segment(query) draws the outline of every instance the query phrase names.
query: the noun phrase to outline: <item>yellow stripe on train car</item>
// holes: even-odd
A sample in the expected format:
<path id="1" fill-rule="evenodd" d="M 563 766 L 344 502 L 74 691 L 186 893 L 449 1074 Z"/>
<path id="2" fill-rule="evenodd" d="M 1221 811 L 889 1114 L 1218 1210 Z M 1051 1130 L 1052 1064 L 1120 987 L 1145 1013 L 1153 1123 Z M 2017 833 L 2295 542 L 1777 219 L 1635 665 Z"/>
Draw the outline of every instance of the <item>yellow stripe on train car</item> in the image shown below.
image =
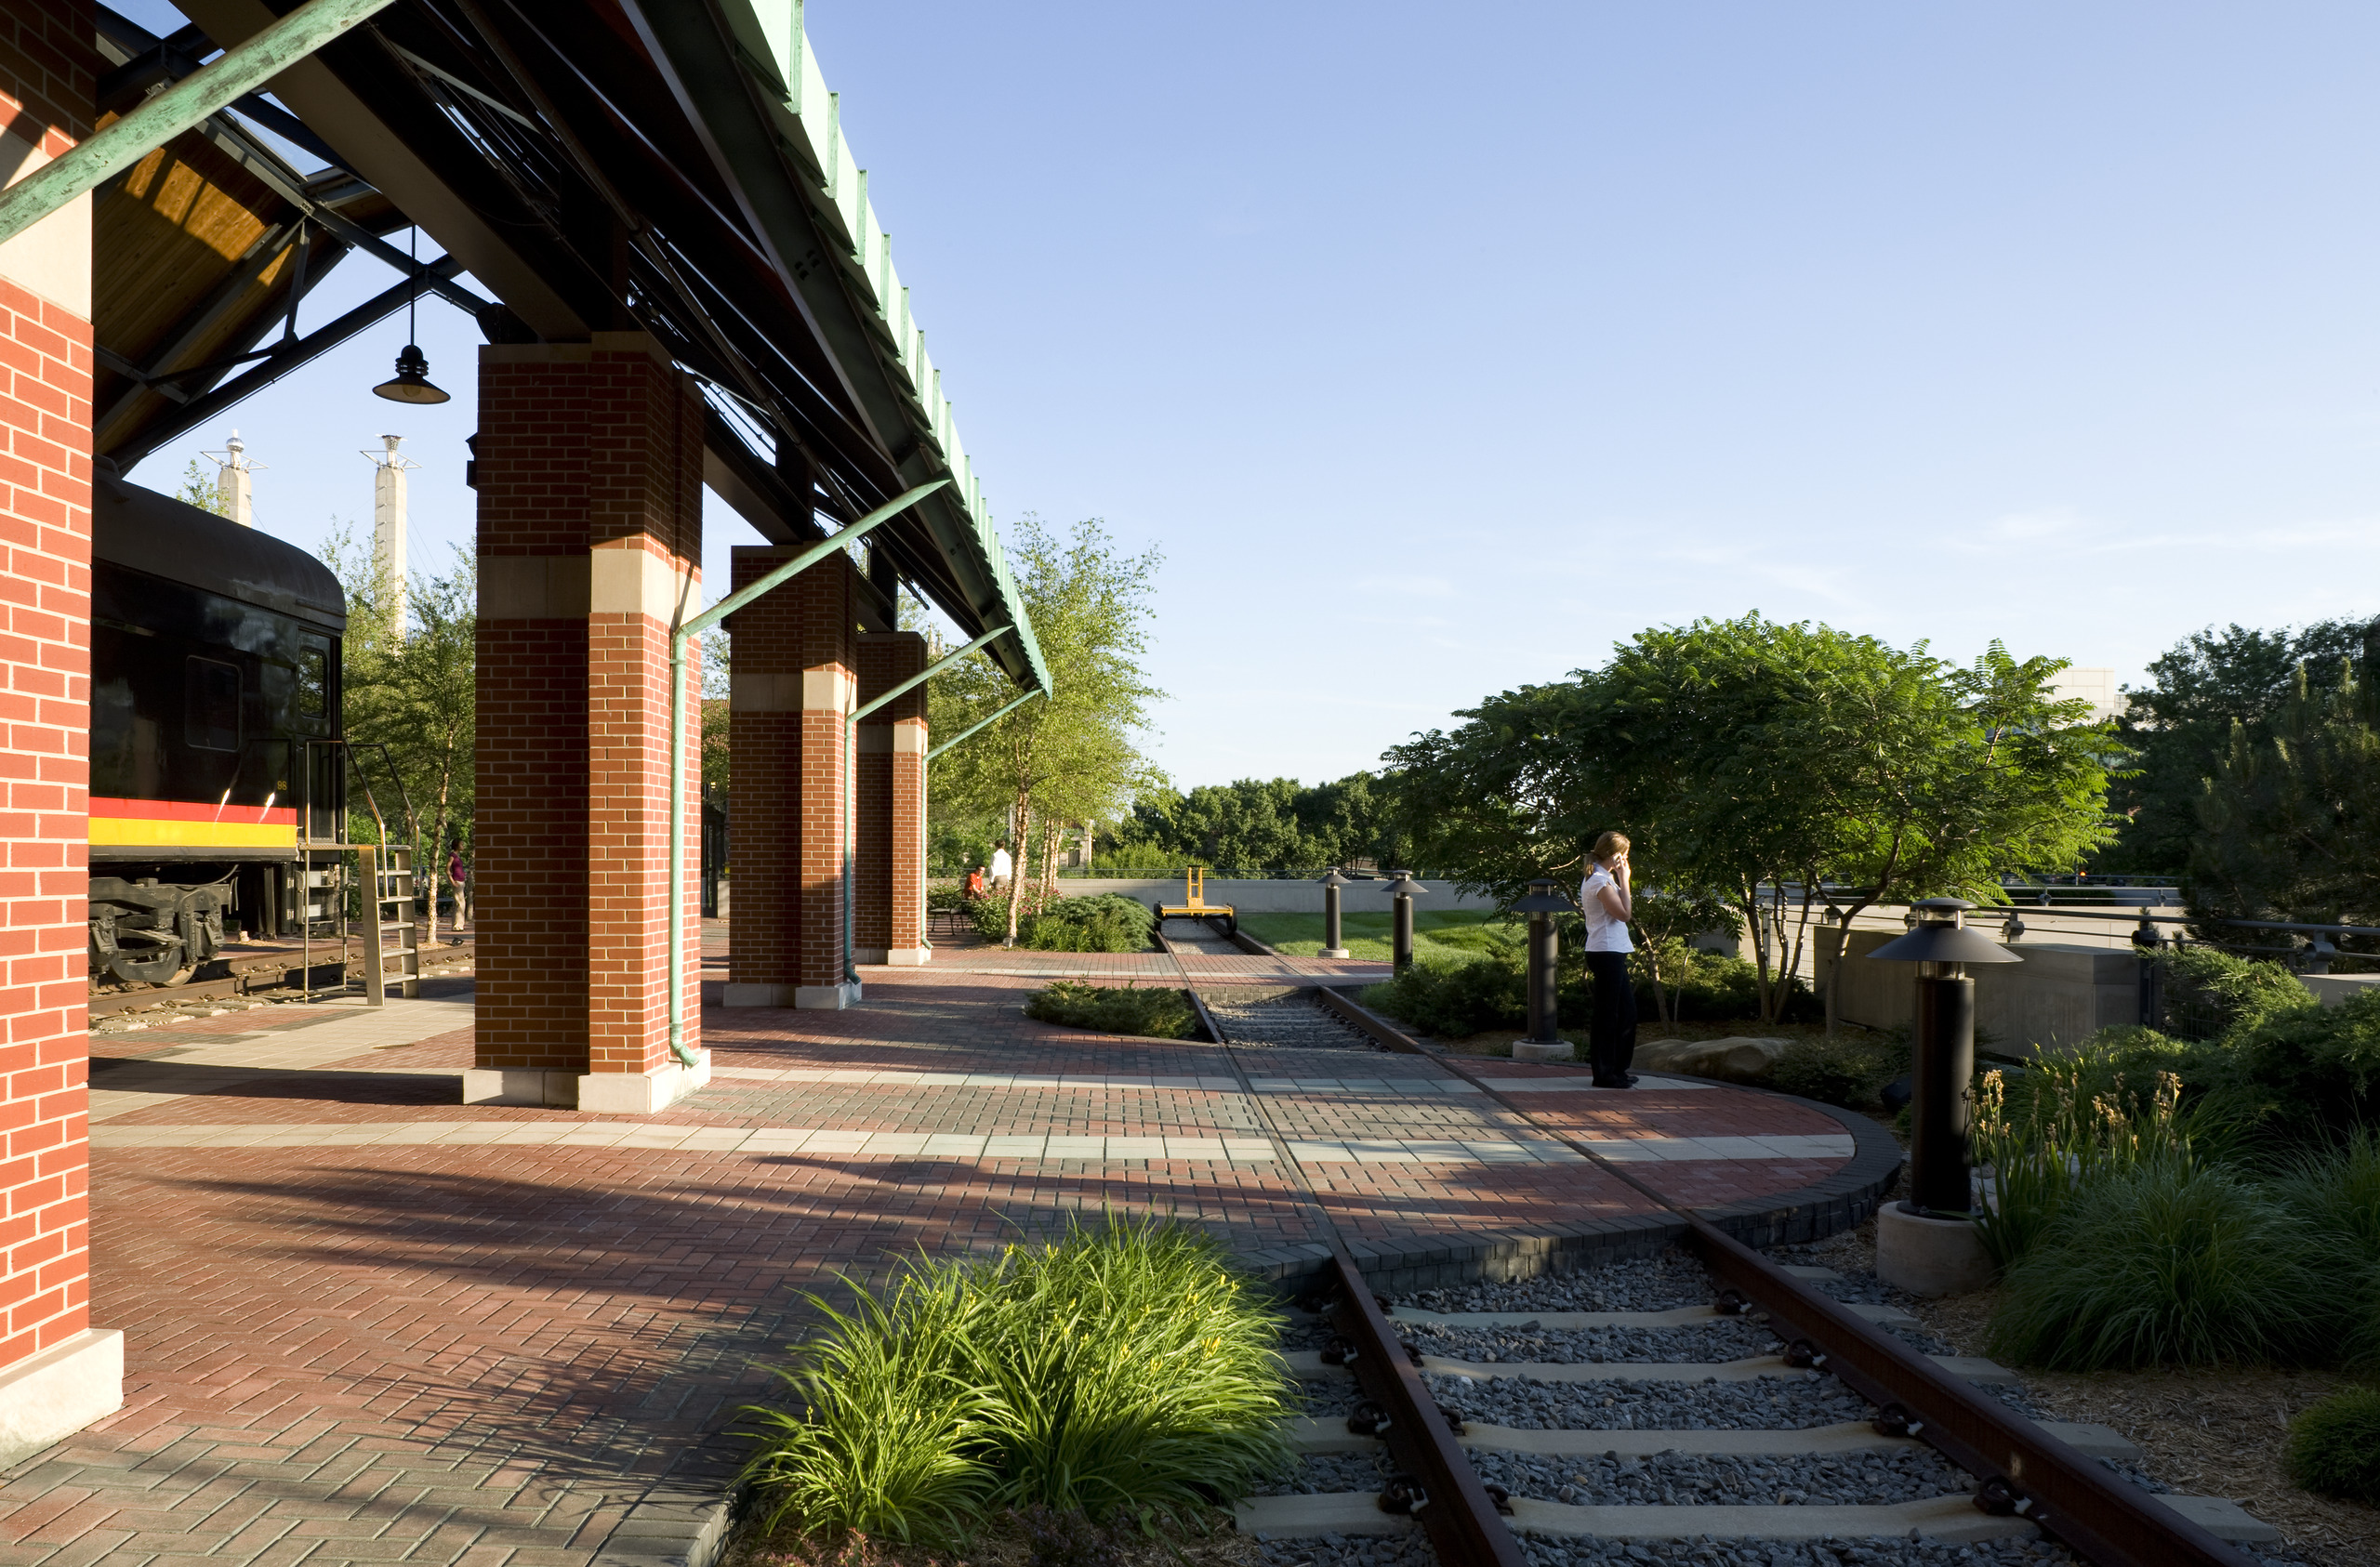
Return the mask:
<path id="1" fill-rule="evenodd" d="M 232 848 L 294 848 L 297 841 L 296 824 L 212 823 L 93 816 L 88 821 L 88 843 L 112 847 Z"/>

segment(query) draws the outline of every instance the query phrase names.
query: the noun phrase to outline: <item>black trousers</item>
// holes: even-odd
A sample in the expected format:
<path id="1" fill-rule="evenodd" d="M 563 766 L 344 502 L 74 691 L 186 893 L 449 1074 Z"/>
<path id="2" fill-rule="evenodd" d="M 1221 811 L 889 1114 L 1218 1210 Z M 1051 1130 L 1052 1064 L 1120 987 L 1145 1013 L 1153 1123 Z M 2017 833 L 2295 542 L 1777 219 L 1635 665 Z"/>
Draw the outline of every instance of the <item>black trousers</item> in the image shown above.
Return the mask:
<path id="1" fill-rule="evenodd" d="M 1633 1056 L 1637 1029 L 1637 1013 L 1633 984 L 1628 972 L 1628 953 L 1589 952 L 1583 955 L 1593 982 L 1593 1007 L 1590 1041 L 1590 1054 L 1593 1081 L 1613 1082 L 1623 1080 Z"/>

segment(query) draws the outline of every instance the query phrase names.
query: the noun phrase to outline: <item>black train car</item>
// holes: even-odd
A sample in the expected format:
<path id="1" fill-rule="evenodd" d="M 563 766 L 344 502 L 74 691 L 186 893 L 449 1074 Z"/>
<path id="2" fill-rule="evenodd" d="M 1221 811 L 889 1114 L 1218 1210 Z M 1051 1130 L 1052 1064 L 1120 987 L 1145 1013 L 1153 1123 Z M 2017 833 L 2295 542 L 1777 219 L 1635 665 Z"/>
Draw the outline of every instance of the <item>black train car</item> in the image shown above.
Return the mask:
<path id="1" fill-rule="evenodd" d="M 345 775 L 341 740 L 341 644 L 347 618 L 344 593 L 332 572 L 303 550 L 170 497 L 102 475 L 94 492 L 90 733 L 90 969 L 93 979 L 177 983 L 213 957 L 224 941 L 294 933 L 306 913 L 299 842 L 340 838 Z"/>

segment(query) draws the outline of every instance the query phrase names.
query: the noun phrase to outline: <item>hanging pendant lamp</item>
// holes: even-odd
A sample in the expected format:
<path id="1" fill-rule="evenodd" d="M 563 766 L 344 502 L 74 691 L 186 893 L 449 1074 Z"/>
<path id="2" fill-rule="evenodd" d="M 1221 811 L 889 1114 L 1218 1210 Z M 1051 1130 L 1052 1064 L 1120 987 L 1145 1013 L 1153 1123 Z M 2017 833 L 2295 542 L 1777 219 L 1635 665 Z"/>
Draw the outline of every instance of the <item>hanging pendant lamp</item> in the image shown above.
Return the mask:
<path id="1" fill-rule="evenodd" d="M 416 318 L 418 269 L 408 279 L 416 284 L 408 293 L 408 341 L 396 359 L 394 377 L 373 388 L 375 395 L 395 402 L 418 405 L 440 404 L 451 400 L 451 395 L 428 379 L 426 356 L 413 339 L 417 336 Z M 408 232 L 408 257 L 417 261 L 415 246 L 417 228 Z"/>

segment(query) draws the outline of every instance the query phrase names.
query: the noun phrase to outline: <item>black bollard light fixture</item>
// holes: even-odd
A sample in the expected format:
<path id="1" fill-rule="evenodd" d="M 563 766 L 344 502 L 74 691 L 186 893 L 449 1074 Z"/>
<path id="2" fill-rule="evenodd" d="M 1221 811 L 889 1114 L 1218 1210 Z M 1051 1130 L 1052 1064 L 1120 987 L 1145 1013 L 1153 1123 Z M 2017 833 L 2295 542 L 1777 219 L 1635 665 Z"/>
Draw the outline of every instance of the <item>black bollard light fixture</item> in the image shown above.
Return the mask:
<path id="1" fill-rule="evenodd" d="M 1334 865 L 1319 882 L 1323 889 L 1325 927 L 1323 948 L 1318 955 L 1325 958 L 1343 959 L 1351 956 L 1342 941 L 1342 889 L 1347 881 Z"/>
<path id="2" fill-rule="evenodd" d="M 1954 898 L 1936 898 L 1912 903 L 1913 929 L 1871 952 L 1871 959 L 1917 962 L 1911 1123 L 1911 1192 L 1902 1208 L 1922 1218 L 1964 1219 L 1973 1205 L 1969 1172 L 1975 1013 L 1974 980 L 1965 973 L 1969 964 L 2021 962 L 2022 958 L 1964 925 L 1964 915 L 1975 905 Z"/>
<path id="3" fill-rule="evenodd" d="M 1531 1056 L 1570 1055 L 1570 1046 L 1561 1038 L 1558 1028 L 1558 928 L 1554 916 L 1574 908 L 1570 901 L 1560 892 L 1556 882 L 1549 878 L 1531 881 L 1528 893 L 1512 905 L 1514 911 L 1527 915 L 1527 1038 L 1515 1047 L 1516 1058 L 1521 1054 L 1520 1044 L 1540 1047 Z"/>
<path id="4" fill-rule="evenodd" d="M 1395 972 L 1401 973 L 1411 968 L 1413 959 L 1414 925 L 1412 899 L 1421 889 L 1415 883 L 1409 871 L 1397 871 L 1391 874 L 1389 892 L 1392 902 L 1393 963 Z"/>

